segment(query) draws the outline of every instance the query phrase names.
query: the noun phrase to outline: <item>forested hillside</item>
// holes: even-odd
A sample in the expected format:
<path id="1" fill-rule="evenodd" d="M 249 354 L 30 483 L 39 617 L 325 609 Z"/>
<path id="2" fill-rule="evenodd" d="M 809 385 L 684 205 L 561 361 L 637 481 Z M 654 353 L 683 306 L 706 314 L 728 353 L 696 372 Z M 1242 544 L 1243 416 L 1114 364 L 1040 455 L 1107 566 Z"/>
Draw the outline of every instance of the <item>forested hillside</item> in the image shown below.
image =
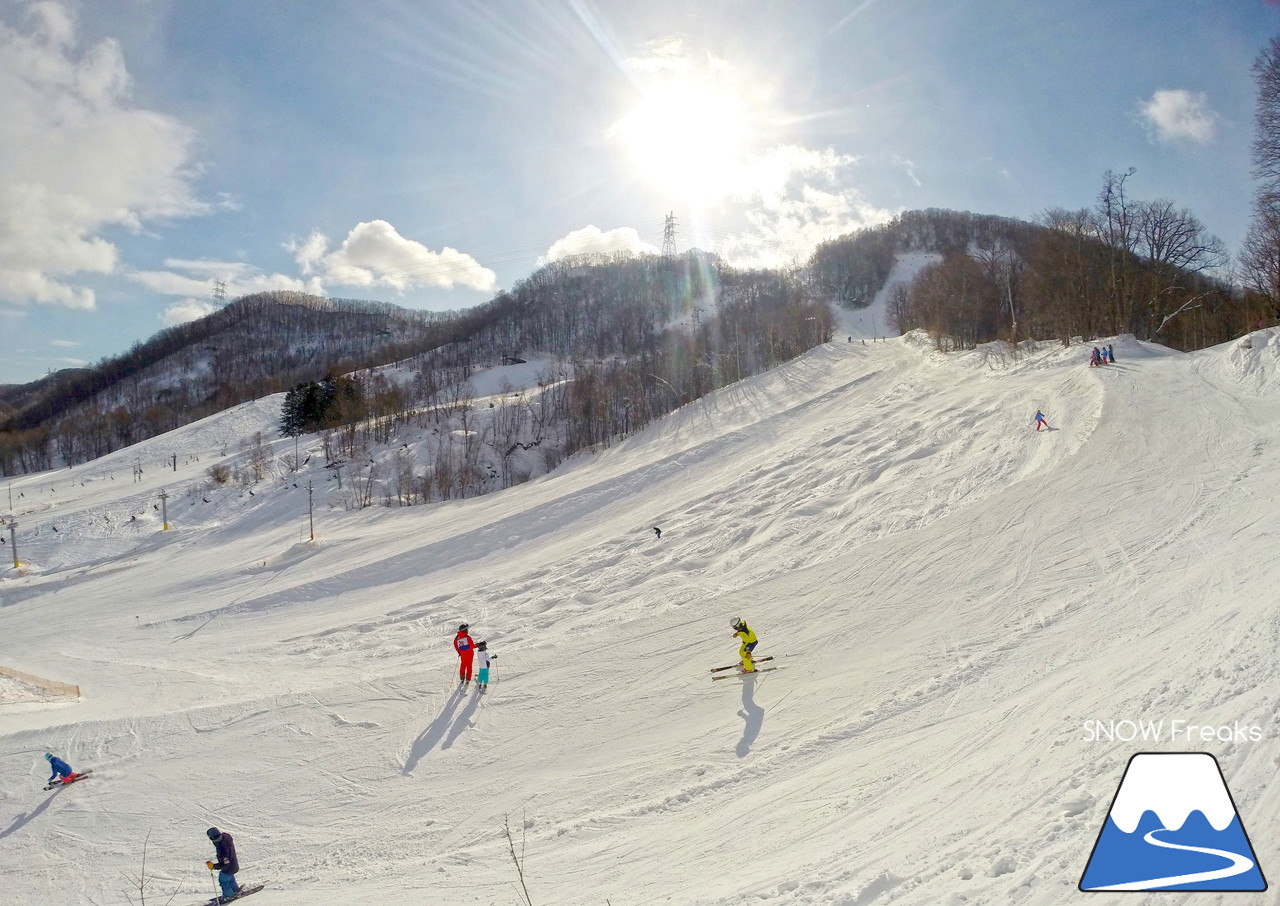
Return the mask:
<path id="1" fill-rule="evenodd" d="M 808 266 L 815 288 L 849 306 L 867 305 L 882 286 L 899 253 L 928 251 L 940 254 L 943 260 L 919 273 L 909 286 L 895 286 L 888 309 L 898 331 L 925 328 L 940 346 L 955 344 L 967 347 L 990 340 L 1089 338 L 1127 333 L 1186 351 L 1213 345 L 1273 322 L 1280 315 L 1269 298 L 1234 286 L 1224 245 L 1190 212 L 1166 200 L 1138 201 L 1125 196 L 1126 174 L 1106 173 L 1095 208 L 1046 211 L 1036 223 L 973 213 L 935 210 L 906 212 L 885 225 L 824 243 L 815 252 Z"/>
<path id="2" fill-rule="evenodd" d="M 797 276 L 770 271 L 737 271 L 712 256 L 692 252 L 678 259 L 649 256 L 580 257 L 552 263 L 484 305 L 459 313 L 418 312 L 372 303 L 327 300 L 295 293 L 269 293 L 243 298 L 204 319 L 165 331 L 125 355 L 48 384 L 8 418 L 0 435 L 0 470 L 10 475 L 89 460 L 241 402 L 339 374 L 355 374 L 360 390 L 327 427 L 377 419 L 381 437 L 420 410 L 457 409 L 468 394 L 464 384 L 473 370 L 533 353 L 561 358 L 574 377 L 556 421 L 564 425 L 567 452 L 627 431 L 727 383 L 775 366 L 830 338 L 832 313 Z M 415 378 L 393 383 L 373 370 L 391 362 L 411 363 Z"/>
<path id="3" fill-rule="evenodd" d="M 1268 297 L 1234 286 L 1223 246 L 1192 213 L 1165 200 L 1137 201 L 1124 194 L 1126 175 L 1107 172 L 1094 209 L 1046 211 L 1037 222 L 943 210 L 907 211 L 890 222 L 820 244 L 803 268 L 741 271 L 697 250 L 679 257 L 621 254 L 572 257 L 552 262 L 483 305 L 461 312 L 414 312 L 391 305 L 276 292 L 245 297 L 198 321 L 165 330 L 119 357 L 0 393 L 0 473 L 15 474 L 86 461 L 242 402 L 340 374 L 355 374 L 361 392 L 325 416 L 327 427 L 380 418 L 379 436 L 423 409 L 457 410 L 473 370 L 529 356 L 555 357 L 571 380 L 550 416 L 563 434 L 563 453 L 609 440 L 718 387 L 776 366 L 831 337 L 834 304 L 858 309 L 873 302 L 902 254 L 928 252 L 940 258 L 888 292 L 887 317 L 898 332 L 924 328 L 941 349 L 999 340 L 1090 338 L 1128 333 L 1183 350 L 1213 345 L 1275 321 L 1277 314 Z M 395 384 L 374 373 L 382 364 L 411 361 L 415 379 Z"/>

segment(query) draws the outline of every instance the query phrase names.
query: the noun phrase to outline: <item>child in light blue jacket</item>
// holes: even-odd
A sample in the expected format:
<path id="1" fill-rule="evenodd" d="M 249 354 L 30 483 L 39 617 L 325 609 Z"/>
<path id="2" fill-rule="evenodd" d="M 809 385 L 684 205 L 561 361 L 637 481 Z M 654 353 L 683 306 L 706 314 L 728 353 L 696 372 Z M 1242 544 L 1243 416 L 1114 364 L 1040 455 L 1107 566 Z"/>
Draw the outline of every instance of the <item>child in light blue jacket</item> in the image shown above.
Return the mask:
<path id="1" fill-rule="evenodd" d="M 478 669 L 477 678 L 477 687 L 482 692 L 487 691 L 491 661 L 496 659 L 496 655 L 488 653 L 486 641 L 476 642 L 475 662 Z"/>

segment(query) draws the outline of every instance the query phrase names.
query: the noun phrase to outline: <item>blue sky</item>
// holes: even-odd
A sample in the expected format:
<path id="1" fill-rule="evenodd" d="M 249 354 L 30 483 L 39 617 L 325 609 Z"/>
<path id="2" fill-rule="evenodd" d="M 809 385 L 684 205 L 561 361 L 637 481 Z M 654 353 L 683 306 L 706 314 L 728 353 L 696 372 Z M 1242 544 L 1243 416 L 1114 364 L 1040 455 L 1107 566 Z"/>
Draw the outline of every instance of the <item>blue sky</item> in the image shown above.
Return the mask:
<path id="1" fill-rule="evenodd" d="M 292 288 L 431 309 L 460 309 L 483 302 L 551 258 L 583 250 L 657 248 L 668 210 L 679 218 L 678 245 L 711 249 L 740 264 L 779 264 L 806 256 L 815 243 L 915 208 L 939 206 L 1032 219 L 1047 207 L 1092 206 L 1105 170 L 1136 168 L 1127 185 L 1135 199 L 1167 198 L 1190 209 L 1235 252 L 1248 226 L 1254 93 L 1251 62 L 1280 27 L 1280 5 L 1262 0 L 1077 0 L 1064 4 L 1001 0 L 867 0 L 773 3 L 717 0 L 454 2 L 299 0 L 97 0 L 85 3 L 0 1 L 0 382 L 18 382 L 115 354 L 166 326 L 211 310 L 213 280 L 224 280 L 230 297 L 265 288 Z"/>

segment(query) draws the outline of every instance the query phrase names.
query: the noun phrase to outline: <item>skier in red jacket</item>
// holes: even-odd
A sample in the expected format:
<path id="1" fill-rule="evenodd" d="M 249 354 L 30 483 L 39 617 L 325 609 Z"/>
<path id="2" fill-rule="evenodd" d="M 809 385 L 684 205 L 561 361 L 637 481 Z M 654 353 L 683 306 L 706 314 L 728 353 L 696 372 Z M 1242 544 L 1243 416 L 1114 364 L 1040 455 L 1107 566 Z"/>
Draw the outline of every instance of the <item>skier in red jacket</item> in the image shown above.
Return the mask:
<path id="1" fill-rule="evenodd" d="M 475 649 L 474 641 L 468 632 L 469 627 L 467 623 L 462 623 L 459 628 L 454 640 L 453 644 L 460 657 L 460 667 L 459 676 L 462 683 L 469 683 L 472 677 L 472 668 Z"/>

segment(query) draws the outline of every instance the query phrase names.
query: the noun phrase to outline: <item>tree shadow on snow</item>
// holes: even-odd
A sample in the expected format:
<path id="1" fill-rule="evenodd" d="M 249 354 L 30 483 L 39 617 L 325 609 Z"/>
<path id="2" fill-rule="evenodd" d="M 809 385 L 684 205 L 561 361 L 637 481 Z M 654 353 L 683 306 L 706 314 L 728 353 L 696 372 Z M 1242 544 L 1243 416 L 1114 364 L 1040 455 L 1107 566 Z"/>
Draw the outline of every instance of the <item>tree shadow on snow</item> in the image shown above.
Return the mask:
<path id="1" fill-rule="evenodd" d="M 18 815 L 7 829 L 0 831 L 0 839 L 7 837 L 24 827 L 28 823 L 41 815 L 49 806 L 63 788 L 59 787 L 31 812 Z"/>
<path id="2" fill-rule="evenodd" d="M 454 689 L 437 718 L 415 739 L 401 774 L 410 775 L 422 758 L 434 748 L 444 737 L 463 695 L 463 688 L 459 686 Z"/>
<path id="3" fill-rule="evenodd" d="M 749 753 L 762 728 L 764 713 L 764 709 L 755 703 L 753 696 L 756 676 L 748 675 L 742 679 L 742 708 L 737 714 L 744 719 L 743 735 L 737 745 L 736 750 L 737 756 L 741 758 L 746 757 Z"/>

